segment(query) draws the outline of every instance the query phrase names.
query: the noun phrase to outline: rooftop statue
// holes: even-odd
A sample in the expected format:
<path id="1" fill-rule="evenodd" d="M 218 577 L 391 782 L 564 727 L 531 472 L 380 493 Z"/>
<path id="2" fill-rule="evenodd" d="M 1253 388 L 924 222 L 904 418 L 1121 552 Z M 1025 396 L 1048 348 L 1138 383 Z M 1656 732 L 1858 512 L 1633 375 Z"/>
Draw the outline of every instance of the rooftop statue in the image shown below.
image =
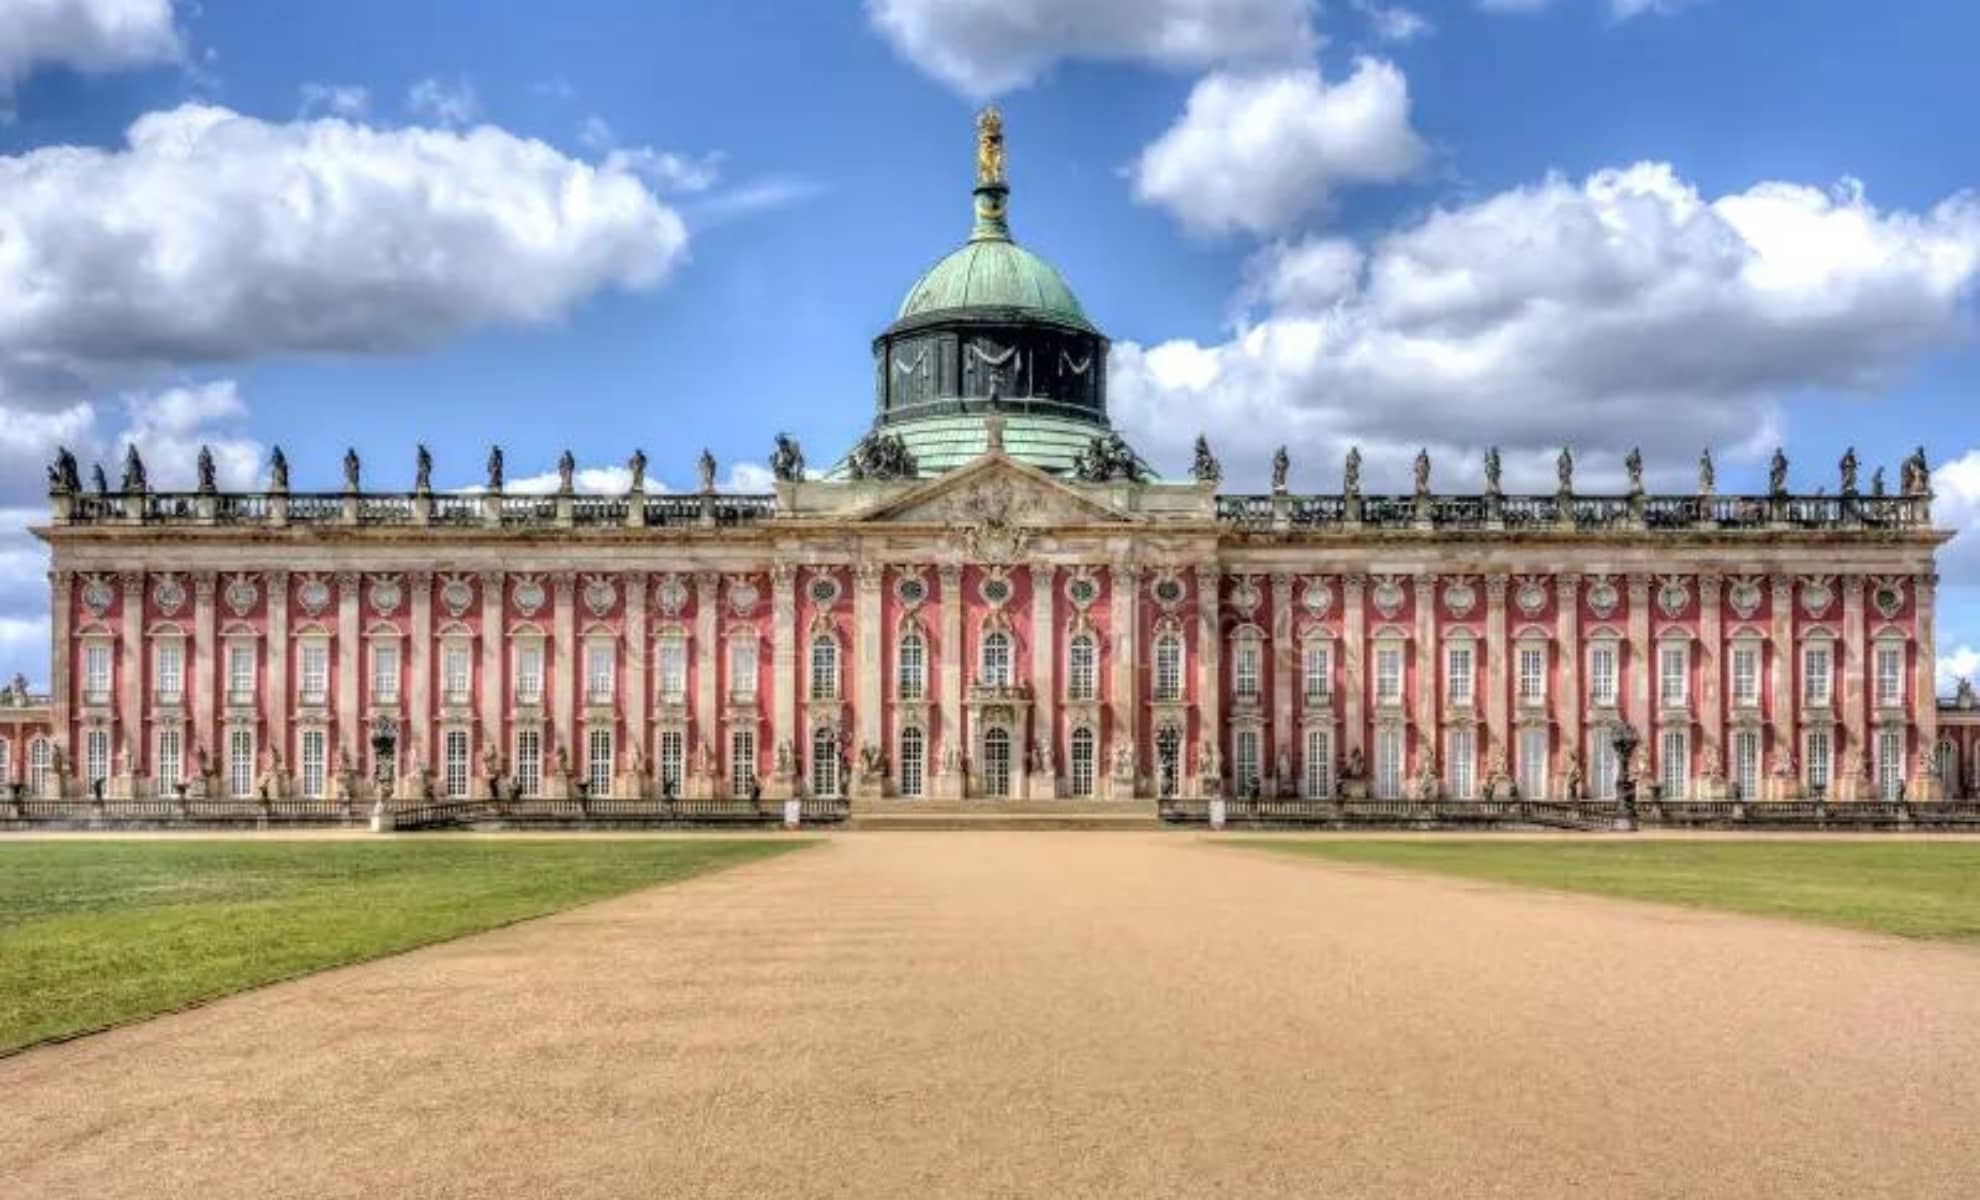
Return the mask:
<path id="1" fill-rule="evenodd" d="M 904 440 L 898 435 L 877 432 L 869 432 L 854 448 L 847 463 L 847 473 L 854 480 L 885 481 L 914 478 L 918 473 L 918 466 Z"/>
<path id="2" fill-rule="evenodd" d="M 1564 495 L 1572 492 L 1574 462 L 1570 449 L 1563 447 L 1557 459 L 1557 470 L 1558 490 Z"/>
<path id="3" fill-rule="evenodd" d="M 804 479 L 805 463 L 799 443 L 787 433 L 779 432 L 775 437 L 770 463 L 774 478 L 781 482 L 796 482 Z"/>
<path id="4" fill-rule="evenodd" d="M 698 460 L 699 484 L 701 493 L 712 493 L 715 489 L 716 461 L 710 450 L 704 448 Z"/>
<path id="5" fill-rule="evenodd" d="M 1921 445 L 1903 462 L 1901 470 L 1901 489 L 1904 495 L 1924 495 L 1930 491 L 1930 474 L 1924 449 Z"/>
<path id="6" fill-rule="evenodd" d="M 216 492 L 215 463 L 209 445 L 200 445 L 196 461 L 197 489 L 199 493 L 210 495 Z"/>
<path id="7" fill-rule="evenodd" d="M 92 488 L 99 495 L 107 495 L 110 491 L 106 473 L 101 463 L 92 463 Z"/>
<path id="8" fill-rule="evenodd" d="M 431 490 L 432 457 L 428 449 L 424 444 L 419 444 L 416 449 L 416 465 L 415 492 L 425 493 Z"/>
<path id="9" fill-rule="evenodd" d="M 1351 446 L 1346 456 L 1344 472 L 1344 494 L 1350 497 L 1359 496 L 1361 488 L 1361 470 L 1362 458 L 1358 446 Z"/>
<path id="10" fill-rule="evenodd" d="M 1643 480 L 1644 468 L 1643 459 L 1639 448 L 1632 448 L 1624 460 L 1629 484 L 1629 490 L 1632 495 L 1641 495 L 1644 490 Z"/>
<path id="11" fill-rule="evenodd" d="M 1119 432 L 1110 432 L 1102 436 L 1096 436 L 1076 456 L 1073 468 L 1074 476 L 1082 482 L 1097 483 L 1118 481 L 1139 482 L 1142 475 L 1141 466 Z"/>
<path id="12" fill-rule="evenodd" d="M 1787 487 L 1788 461 L 1782 449 L 1777 447 L 1772 456 L 1769 469 L 1769 493 L 1777 497 L 1786 495 Z"/>
<path id="13" fill-rule="evenodd" d="M 279 445 L 272 448 L 270 459 L 270 492 L 285 493 L 289 490 L 289 470 L 285 454 Z"/>
<path id="14" fill-rule="evenodd" d="M 630 490 L 637 492 L 644 490 L 647 459 L 642 449 L 636 449 L 629 460 L 628 465 L 630 476 Z"/>
<path id="15" fill-rule="evenodd" d="M 1002 187 L 1006 182 L 1005 169 L 1003 123 L 999 110 L 994 106 L 988 106 L 980 112 L 977 119 L 977 186 L 982 187 Z"/>
<path id="16" fill-rule="evenodd" d="M 560 455 L 557 466 L 560 494 L 570 495 L 574 488 L 575 461 L 572 452 L 567 448 Z"/>
<path id="17" fill-rule="evenodd" d="M 1858 479 L 1859 463 L 1853 447 L 1849 447 L 1839 464 L 1842 494 L 1853 497 L 1858 491 Z"/>
<path id="18" fill-rule="evenodd" d="M 343 472 L 344 484 L 346 491 L 354 493 L 360 491 L 360 482 L 361 466 L 359 458 L 354 448 L 347 448 L 343 461 Z"/>
<path id="19" fill-rule="evenodd" d="M 49 488 L 51 494 L 72 495 L 80 490 L 77 458 L 65 447 L 58 447 L 58 454 L 48 470 Z"/>
<path id="20" fill-rule="evenodd" d="M 1195 440 L 1191 472 L 1192 478 L 1199 483 L 1215 484 L 1221 481 L 1222 474 L 1220 464 L 1212 452 L 1206 435 L 1199 434 Z"/>
<path id="21" fill-rule="evenodd" d="M 135 443 L 129 443 L 126 448 L 122 489 L 126 494 L 141 494 L 147 490 L 147 481 L 145 468 Z"/>
<path id="22" fill-rule="evenodd" d="M 1706 448 L 1701 452 L 1698 471 L 1698 488 L 1700 496 L 1710 496 L 1715 490 L 1715 470 L 1710 450 Z"/>
<path id="23" fill-rule="evenodd" d="M 1885 469 L 1880 465 L 1873 472 L 1871 486 L 1873 496 L 1882 497 L 1886 495 Z"/>
<path id="24" fill-rule="evenodd" d="M 1287 447 L 1282 444 L 1276 450 L 1272 460 L 1272 488 L 1274 492 L 1284 492 L 1287 487 L 1290 460 Z"/>
<path id="25" fill-rule="evenodd" d="M 486 464 L 488 490 L 499 493 L 504 487 L 504 453 L 500 445 L 491 445 Z"/>
<path id="26" fill-rule="evenodd" d="M 1501 493 L 1501 474 L 1502 468 L 1499 448 L 1494 446 L 1487 449 L 1484 458 L 1484 471 L 1487 495 L 1497 495 Z"/>
<path id="27" fill-rule="evenodd" d="M 1415 493 L 1420 496 L 1428 495 L 1430 490 L 1431 460 L 1426 447 L 1419 450 L 1414 463 L 1414 485 Z"/>

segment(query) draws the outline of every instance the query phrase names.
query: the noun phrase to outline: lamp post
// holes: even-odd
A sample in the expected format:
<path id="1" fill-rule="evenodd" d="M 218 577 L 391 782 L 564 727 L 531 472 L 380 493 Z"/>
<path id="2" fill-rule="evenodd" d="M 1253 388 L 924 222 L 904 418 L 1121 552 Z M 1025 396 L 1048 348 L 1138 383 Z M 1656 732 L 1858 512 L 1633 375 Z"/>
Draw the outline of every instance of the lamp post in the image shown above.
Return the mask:
<path id="1" fill-rule="evenodd" d="M 374 757 L 375 800 L 371 820 L 371 827 L 374 832 L 384 831 L 390 823 L 389 804 L 393 794 L 396 761 L 397 723 L 391 716 L 380 715 L 374 719 L 370 742 Z"/>
<path id="2" fill-rule="evenodd" d="M 1641 738 L 1629 723 L 1619 723 L 1613 728 L 1612 745 L 1618 759 L 1617 778 L 1617 794 L 1619 806 L 1616 828 L 1622 831 L 1634 831 L 1637 827 L 1636 798 L 1637 781 L 1634 772 L 1634 757 Z"/>

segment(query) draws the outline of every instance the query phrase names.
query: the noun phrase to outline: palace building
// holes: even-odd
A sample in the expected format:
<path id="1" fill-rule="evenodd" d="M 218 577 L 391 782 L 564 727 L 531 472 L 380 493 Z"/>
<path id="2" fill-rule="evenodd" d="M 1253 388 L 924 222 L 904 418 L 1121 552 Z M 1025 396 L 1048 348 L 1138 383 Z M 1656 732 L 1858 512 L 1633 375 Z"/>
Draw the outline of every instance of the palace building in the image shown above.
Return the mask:
<path id="1" fill-rule="evenodd" d="M 1705 458 L 1695 492 L 1647 495 L 1636 455 L 1624 493 L 1580 492 L 1565 451 L 1551 494 L 1503 494 L 1494 452 L 1475 494 L 1438 491 L 1422 456 L 1409 494 L 1364 494 L 1352 453 L 1338 493 L 1293 494 L 1282 450 L 1268 491 L 1227 493 L 1205 442 L 1187 480 L 1159 480 L 1108 420 L 1107 339 L 1054 267 L 1012 239 L 1000 119 L 979 120 L 973 230 L 911 287 L 894 321 L 874 339 L 875 416 L 869 433 L 819 474 L 780 436 L 772 494 L 724 494 L 704 451 L 697 494 L 649 491 L 637 453 L 624 495 L 577 494 L 568 453 L 554 495 L 507 492 L 497 449 L 484 491 L 435 492 L 423 448 L 409 490 L 384 490 L 348 455 L 340 491 L 293 492 L 278 450 L 266 492 L 221 492 L 204 453 L 193 492 L 153 491 L 133 450 L 118 488 L 85 485 L 67 451 L 50 470 L 52 695 L 0 694 L 0 780 L 31 797 L 562 798 L 846 797 L 851 804 L 1115 802 L 1218 796 L 1601 799 L 1615 795 L 1619 725 L 1639 735 L 1637 772 L 1667 799 L 1928 799 L 1970 793 L 1980 712 L 1934 698 L 1934 528 L 1923 452 L 1903 464 L 1899 488 L 1859 487 L 1853 454 L 1834 488 L 1795 494 L 1778 454 L 1765 494 L 1720 495 Z"/>

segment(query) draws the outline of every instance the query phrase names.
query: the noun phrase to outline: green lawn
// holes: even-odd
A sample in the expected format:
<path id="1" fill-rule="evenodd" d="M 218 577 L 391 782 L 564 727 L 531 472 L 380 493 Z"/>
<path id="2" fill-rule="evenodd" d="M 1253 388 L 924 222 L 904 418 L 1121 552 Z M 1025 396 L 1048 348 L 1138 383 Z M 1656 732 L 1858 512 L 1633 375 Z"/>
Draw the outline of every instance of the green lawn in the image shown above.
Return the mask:
<path id="1" fill-rule="evenodd" d="M 1429 871 L 1496 882 L 1769 915 L 1924 938 L 1980 942 L 1980 843 L 1901 841 L 1681 841 L 1411 840 L 1256 840 L 1241 844 L 1328 860 Z"/>
<path id="2" fill-rule="evenodd" d="M 793 849 L 802 842 L 683 839 L 461 840 L 410 841 L 97 841 L 0 843 L 0 1052 L 132 1020 L 277 980 L 404 950 Z"/>

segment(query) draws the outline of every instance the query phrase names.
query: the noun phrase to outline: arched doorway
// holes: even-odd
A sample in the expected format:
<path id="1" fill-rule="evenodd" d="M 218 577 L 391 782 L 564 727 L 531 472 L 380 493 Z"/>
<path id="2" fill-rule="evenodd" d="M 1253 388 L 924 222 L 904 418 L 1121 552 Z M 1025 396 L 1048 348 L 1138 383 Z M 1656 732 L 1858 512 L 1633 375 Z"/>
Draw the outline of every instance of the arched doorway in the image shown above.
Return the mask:
<path id="1" fill-rule="evenodd" d="M 1179 793 L 1181 773 L 1181 739 L 1179 730 L 1173 726 L 1164 726 L 1156 735 L 1158 795 L 1165 799 L 1176 797 Z"/>
<path id="2" fill-rule="evenodd" d="M 982 793 L 987 797 L 1008 797 L 1010 789 L 1012 745 L 1009 731 L 1001 727 L 993 727 L 985 732 L 983 739 L 983 760 L 981 778 Z"/>

